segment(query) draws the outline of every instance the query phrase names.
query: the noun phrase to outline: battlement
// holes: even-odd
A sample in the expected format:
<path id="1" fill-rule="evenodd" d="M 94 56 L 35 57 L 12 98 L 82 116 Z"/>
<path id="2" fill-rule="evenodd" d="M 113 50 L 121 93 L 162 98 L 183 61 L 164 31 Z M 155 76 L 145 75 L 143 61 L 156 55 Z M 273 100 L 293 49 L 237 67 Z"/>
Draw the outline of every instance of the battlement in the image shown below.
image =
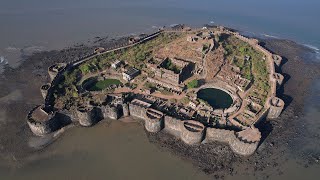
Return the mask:
<path id="1" fill-rule="evenodd" d="M 39 105 L 41 106 L 37 106 L 28 113 L 27 118 L 27 123 L 34 134 L 38 136 L 43 136 L 47 134 L 51 133 L 55 131 L 58 125 L 58 121 L 56 117 L 56 113 L 54 112 L 49 111 L 45 109 L 44 105 Z"/>
<path id="2" fill-rule="evenodd" d="M 277 97 L 272 97 L 271 99 L 270 97 L 269 103 L 270 107 L 267 117 L 272 119 L 275 118 L 279 117 L 283 109 L 285 104 L 284 101 Z"/>
<path id="3" fill-rule="evenodd" d="M 61 71 L 66 67 L 66 64 L 64 63 L 58 63 L 56 64 L 55 64 L 49 67 L 48 69 L 48 73 L 50 77 L 51 81 L 53 81 L 57 74 Z"/>
<path id="4" fill-rule="evenodd" d="M 188 121 L 184 121 L 183 124 L 181 131 L 181 139 L 186 143 L 191 145 L 196 144 L 200 144 L 203 139 L 204 134 L 204 130 L 205 128 L 203 124 L 197 121 L 191 120 L 186 120 Z"/>
<path id="5" fill-rule="evenodd" d="M 273 82 L 274 80 L 277 84 L 277 88 L 281 87 L 282 83 L 283 83 L 284 77 L 282 74 L 278 73 L 274 73 L 272 77 L 273 78 Z"/>
<path id="6" fill-rule="evenodd" d="M 272 55 L 272 57 L 274 61 L 275 64 L 279 67 L 280 66 L 282 61 L 282 57 L 278 55 L 273 54 L 275 55 Z"/>
<path id="7" fill-rule="evenodd" d="M 46 84 L 45 84 L 40 87 L 41 95 L 42 95 L 45 100 L 46 98 L 46 97 L 51 86 L 51 85 L 52 84 L 48 83 Z"/>

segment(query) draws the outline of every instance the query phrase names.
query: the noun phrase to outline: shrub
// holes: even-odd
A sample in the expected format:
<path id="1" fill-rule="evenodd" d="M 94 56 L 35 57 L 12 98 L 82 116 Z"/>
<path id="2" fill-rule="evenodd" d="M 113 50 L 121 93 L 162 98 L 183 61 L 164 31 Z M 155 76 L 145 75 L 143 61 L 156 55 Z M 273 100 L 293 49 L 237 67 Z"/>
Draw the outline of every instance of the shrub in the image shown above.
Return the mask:
<path id="1" fill-rule="evenodd" d="M 196 79 L 195 79 L 191 81 L 187 84 L 187 87 L 188 89 L 197 88 L 199 84 L 199 81 Z"/>

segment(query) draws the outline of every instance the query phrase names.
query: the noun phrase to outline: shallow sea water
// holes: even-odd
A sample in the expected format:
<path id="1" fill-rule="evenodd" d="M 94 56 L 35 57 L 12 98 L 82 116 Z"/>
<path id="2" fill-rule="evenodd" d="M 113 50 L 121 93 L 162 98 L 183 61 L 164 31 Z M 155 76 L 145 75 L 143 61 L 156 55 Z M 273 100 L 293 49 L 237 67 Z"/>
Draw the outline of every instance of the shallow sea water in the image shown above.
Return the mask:
<path id="1" fill-rule="evenodd" d="M 136 123 L 124 123 L 119 121 L 115 121 L 108 126 L 103 122 L 91 128 L 74 127 L 70 129 L 57 141 L 25 162 L 14 168 L 0 168 L 0 179 L 81 179 L 160 179 L 210 179 L 207 175 L 193 167 L 193 165 L 184 161 L 170 153 L 161 151 L 156 145 L 149 142 L 142 126 Z"/>

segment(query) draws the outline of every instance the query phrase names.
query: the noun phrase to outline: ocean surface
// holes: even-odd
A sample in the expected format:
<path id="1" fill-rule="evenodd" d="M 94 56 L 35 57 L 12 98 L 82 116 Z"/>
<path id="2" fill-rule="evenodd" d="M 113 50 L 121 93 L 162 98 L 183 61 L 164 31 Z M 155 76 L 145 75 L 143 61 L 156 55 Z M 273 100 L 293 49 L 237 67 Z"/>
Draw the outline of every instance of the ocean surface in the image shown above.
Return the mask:
<path id="1" fill-rule="evenodd" d="M 253 34 L 268 37 L 290 39 L 305 45 L 314 50 L 313 60 L 319 61 L 320 33 L 320 0 L 270 0 L 266 1 L 248 0 L 203 0 L 199 1 L 191 0 L 103 0 L 30 0 L 26 1 L 8 0 L 0 0 L 0 74 L 4 65 L 16 67 L 29 55 L 34 52 L 46 50 L 59 49 L 70 46 L 76 43 L 85 43 L 96 37 L 116 37 L 136 33 L 152 31 L 160 26 L 183 23 L 193 26 L 200 26 L 204 24 L 223 25 Z M 67 131 L 54 145 L 38 153 L 19 167 L 9 168 L 0 163 L 0 179 L 130 179 L 160 179 L 209 179 L 206 175 L 187 162 L 167 152 L 161 151 L 153 144 L 149 143 L 145 134 L 140 126 L 136 124 L 125 124 L 118 122 L 110 126 L 100 125 L 90 129 L 76 128 Z M 318 169 L 311 168 L 304 168 L 290 160 L 286 163 L 284 172 L 281 176 L 275 175 L 270 178 L 274 179 L 308 179 L 319 176 Z M 318 110 L 319 94 L 315 94 L 306 107 L 306 116 L 314 119 L 320 115 Z M 254 179 L 254 177 L 227 177 L 227 179 Z M 319 92 L 319 82 L 313 87 L 315 93 Z M 319 124 L 315 123 L 307 127 L 319 128 Z"/>
<path id="2" fill-rule="evenodd" d="M 51 49 L 59 49 L 80 42 L 85 42 L 97 36 L 107 36 L 112 37 L 148 31 L 161 26 L 179 23 L 183 23 L 195 26 L 200 26 L 207 23 L 223 25 L 257 34 L 261 34 L 270 37 L 274 37 L 291 39 L 306 45 L 319 52 L 320 42 L 320 23 L 317 23 L 320 16 L 320 0 L 270 0 L 266 1 L 246 0 L 226 0 L 222 1 L 214 0 L 203 0 L 199 1 L 189 0 L 178 1 L 180 0 L 124 0 L 120 1 L 116 0 L 57 0 L 53 1 L 45 0 L 31 0 L 25 1 L 1 0 L 0 13 L 0 64 L 9 64 L 14 67 L 18 66 L 22 58 L 29 55 L 33 52 Z"/>

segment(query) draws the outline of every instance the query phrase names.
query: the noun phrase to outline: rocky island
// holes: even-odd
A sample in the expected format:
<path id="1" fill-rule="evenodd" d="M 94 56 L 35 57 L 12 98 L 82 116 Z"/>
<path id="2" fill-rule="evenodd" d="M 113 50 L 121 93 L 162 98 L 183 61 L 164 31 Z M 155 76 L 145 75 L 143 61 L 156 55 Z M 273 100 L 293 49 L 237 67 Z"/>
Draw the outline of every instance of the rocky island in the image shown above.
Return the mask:
<path id="1" fill-rule="evenodd" d="M 186 144 L 191 146 L 213 142 L 227 143 L 234 153 L 243 156 L 252 155 L 260 144 L 261 134 L 256 125 L 267 118 L 271 119 L 276 118 L 280 115 L 284 107 L 284 101 L 277 97 L 277 89 L 281 87 L 284 77 L 278 71 L 281 65 L 282 58 L 270 52 L 261 46 L 258 40 L 245 37 L 235 31 L 221 26 L 193 29 L 183 25 L 178 25 L 173 27 L 160 29 L 152 34 L 129 37 L 126 42 L 115 47 L 97 47 L 88 55 L 72 62 L 55 64 L 49 67 L 48 71 L 51 82 L 47 83 L 40 87 L 40 91 L 44 99 L 44 103 L 33 108 L 27 115 L 27 122 L 32 132 L 37 136 L 44 136 L 56 132 L 70 124 L 79 124 L 85 127 L 92 126 L 105 119 L 120 120 L 130 116 L 142 122 L 149 133 L 156 133 L 162 131 L 180 139 Z"/>

